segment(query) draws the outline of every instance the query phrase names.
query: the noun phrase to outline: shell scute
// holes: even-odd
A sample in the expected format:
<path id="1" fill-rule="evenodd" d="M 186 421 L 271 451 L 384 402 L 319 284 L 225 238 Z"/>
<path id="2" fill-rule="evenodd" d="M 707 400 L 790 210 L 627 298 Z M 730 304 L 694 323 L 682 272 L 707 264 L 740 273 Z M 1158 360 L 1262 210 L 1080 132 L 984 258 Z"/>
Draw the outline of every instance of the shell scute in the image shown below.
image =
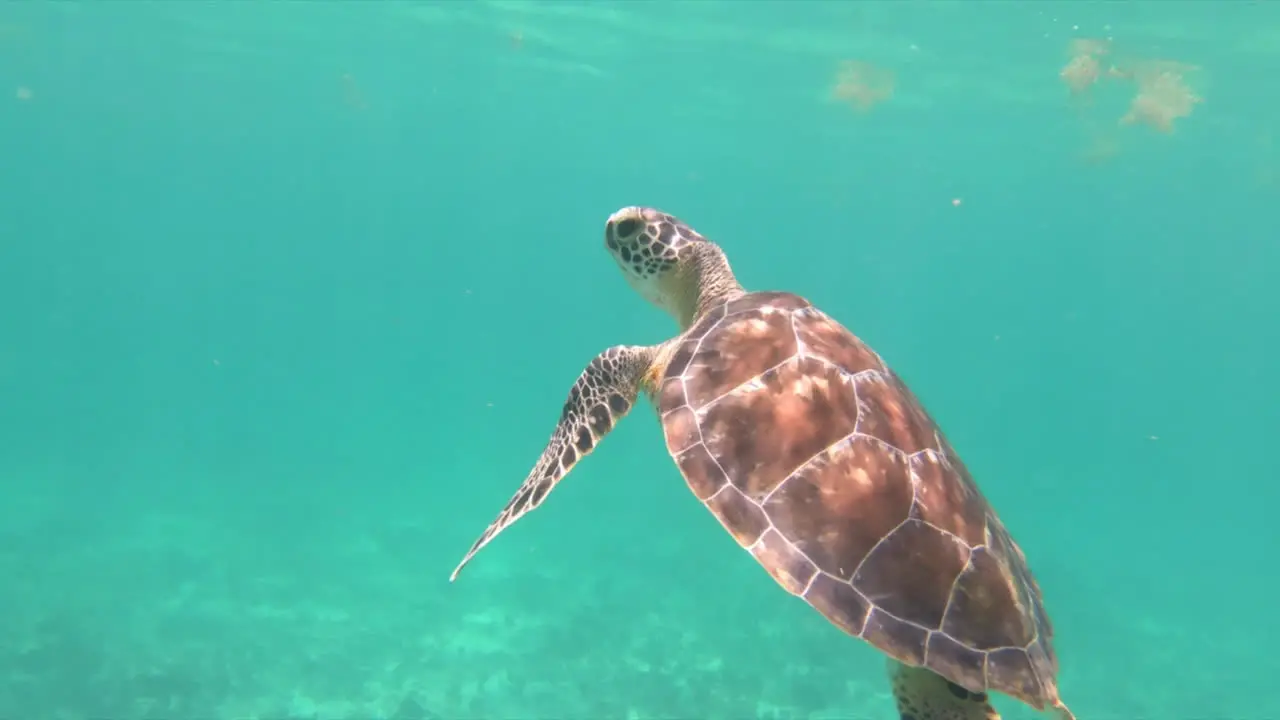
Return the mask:
<path id="1" fill-rule="evenodd" d="M 691 335 L 683 345 L 696 345 L 697 351 L 685 370 L 687 399 L 692 408 L 699 409 L 794 355 L 797 347 L 789 316 L 785 313 L 757 311 L 741 313 L 709 328 L 706 334 L 698 339 Z"/>
<path id="2" fill-rule="evenodd" d="M 907 518 L 912 502 L 912 491 L 906 458 L 898 453 L 887 453 L 877 441 L 863 437 L 854 438 L 827 450 L 786 480 L 764 505 L 775 526 L 823 570 L 841 580 L 848 581 L 875 546 Z"/>
<path id="3" fill-rule="evenodd" d="M 897 376 L 887 370 L 882 374 L 859 384 L 859 398 L 863 405 L 862 421 L 858 431 L 883 441 L 887 444 L 909 454 L 928 449 L 935 449 L 935 426 Z"/>
<path id="4" fill-rule="evenodd" d="M 679 378 L 686 372 L 691 361 L 698 346 L 696 342 L 686 342 L 680 344 L 675 350 L 667 366 L 666 373 L 670 378 L 675 379 Z M 683 392 L 683 385 L 681 389 Z"/>
<path id="5" fill-rule="evenodd" d="M 819 571 L 813 562 L 788 541 L 775 528 L 769 528 L 750 549 L 752 554 L 784 589 L 794 595 L 801 595 Z"/>
<path id="6" fill-rule="evenodd" d="M 792 293 L 781 291 L 765 291 L 747 294 L 725 304 L 725 314 L 729 316 L 743 312 L 761 309 L 767 309 L 771 311 L 786 313 L 811 306 L 809 302 L 803 298 Z"/>
<path id="7" fill-rule="evenodd" d="M 705 501 L 708 506 L 722 521 L 725 527 L 743 547 L 752 546 L 770 526 L 770 522 L 763 510 L 731 485 L 723 488 Z"/>
<path id="8" fill-rule="evenodd" d="M 862 637 L 888 654 L 902 662 L 917 666 L 923 664 L 929 631 L 893 616 L 880 608 L 878 602 L 868 616 Z"/>
<path id="9" fill-rule="evenodd" d="M 850 585 L 820 572 L 814 579 L 803 596 L 807 602 L 834 624 L 853 636 L 862 636 L 867 617 L 872 608 L 871 602 Z"/>
<path id="10" fill-rule="evenodd" d="M 982 692 L 987 688 L 986 667 L 986 654 L 965 646 L 941 632 L 932 632 L 926 646 L 926 667 L 973 692 Z"/>
<path id="11" fill-rule="evenodd" d="M 658 407 L 662 409 L 665 414 L 683 406 L 687 406 L 685 383 L 681 377 L 675 376 L 663 380 L 656 394 L 655 401 Z"/>
<path id="12" fill-rule="evenodd" d="M 911 471 L 917 476 L 917 501 L 912 510 L 912 516 L 939 528 L 943 528 L 956 535 L 971 547 L 984 544 L 986 535 L 988 506 L 964 469 L 950 462 L 939 452 L 921 452 L 910 457 Z"/>
<path id="13" fill-rule="evenodd" d="M 855 389 L 836 369 L 810 358 L 799 358 L 750 380 L 700 412 L 704 443 L 720 461 L 731 481 L 751 499 L 761 501 L 798 468 L 820 452 L 854 431 L 858 419 Z"/>
<path id="14" fill-rule="evenodd" d="M 686 406 L 680 406 L 670 411 L 664 419 L 663 428 L 667 449 L 673 456 L 678 455 L 701 441 L 701 434 L 696 415 L 692 409 Z"/>
<path id="15" fill-rule="evenodd" d="M 988 534 L 989 545 L 994 553 L 1003 559 L 1011 580 L 1011 586 L 1018 598 L 1020 607 L 1030 612 L 1029 621 L 1033 629 L 1043 638 L 1052 638 L 1053 629 L 1040 598 L 1040 589 L 1037 582 L 1031 573 L 1022 550 L 1012 538 L 1005 527 L 997 518 L 990 523 Z M 1045 644 L 1045 652 L 1049 654 L 1048 660 L 1056 666 L 1056 658 L 1052 655 L 1051 646 Z"/>
<path id="16" fill-rule="evenodd" d="M 729 483 L 729 479 L 704 445 L 698 443 L 678 455 L 675 459 L 691 490 L 698 499 L 705 502 Z"/>
<path id="17" fill-rule="evenodd" d="M 1045 688 L 1026 651 L 1021 648 L 1005 648 L 993 651 L 988 654 L 987 679 L 989 686 L 1001 688 L 1007 692 L 1025 697 L 1043 697 Z"/>
<path id="18" fill-rule="evenodd" d="M 823 358 L 840 367 L 850 374 L 855 374 L 869 370 L 881 371 L 886 368 L 879 355 L 839 324 L 816 308 L 809 307 L 795 312 L 796 335 L 806 353 Z"/>
<path id="19" fill-rule="evenodd" d="M 985 650 L 1006 646 L 1024 647 L 1035 639 L 1036 629 L 1023 612 L 1013 581 L 1002 559 L 994 555 L 987 546 L 973 549 L 967 566 L 956 582 L 948 611 L 941 630 L 965 645 L 978 650 Z"/>
<path id="20" fill-rule="evenodd" d="M 925 628 L 937 628 L 941 626 L 955 580 L 965 568 L 970 552 L 969 548 L 952 536 L 917 520 L 909 520 L 889 533 L 866 558 L 853 579 L 853 585 L 869 598 L 873 598 L 881 609 L 897 617 Z"/>

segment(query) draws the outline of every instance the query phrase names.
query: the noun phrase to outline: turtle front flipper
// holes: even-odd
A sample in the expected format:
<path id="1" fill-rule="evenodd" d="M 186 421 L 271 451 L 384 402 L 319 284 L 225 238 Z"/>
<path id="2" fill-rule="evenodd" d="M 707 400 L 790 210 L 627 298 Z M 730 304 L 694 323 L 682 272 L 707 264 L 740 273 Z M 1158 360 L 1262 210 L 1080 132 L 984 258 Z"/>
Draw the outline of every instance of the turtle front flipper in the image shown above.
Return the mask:
<path id="1" fill-rule="evenodd" d="M 570 390 L 558 423 L 540 458 L 523 483 L 496 518 L 473 544 L 451 575 L 450 581 L 455 580 L 465 565 L 504 529 L 538 506 L 562 478 L 603 439 L 631 409 L 652 366 L 661 346 L 614 346 L 597 355 L 582 372 Z"/>

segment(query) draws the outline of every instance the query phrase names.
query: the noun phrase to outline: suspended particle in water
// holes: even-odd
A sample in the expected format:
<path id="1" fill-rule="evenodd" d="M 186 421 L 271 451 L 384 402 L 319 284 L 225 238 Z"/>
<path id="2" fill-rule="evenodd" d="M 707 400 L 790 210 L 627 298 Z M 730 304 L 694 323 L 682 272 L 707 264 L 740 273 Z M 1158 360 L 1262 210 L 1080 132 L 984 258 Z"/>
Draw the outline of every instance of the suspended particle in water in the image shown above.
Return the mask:
<path id="1" fill-rule="evenodd" d="M 1121 118 L 1120 125 L 1144 124 L 1164 134 L 1172 133 L 1175 120 L 1190 116 L 1196 105 L 1202 103 L 1204 99 L 1193 91 L 1186 79 L 1187 74 L 1196 71 L 1196 67 L 1172 61 L 1141 61 L 1128 70 L 1115 70 L 1119 76 L 1131 79 L 1137 84 L 1137 93 L 1131 102 L 1128 112 Z"/>
<path id="2" fill-rule="evenodd" d="M 866 62 L 850 60 L 841 62 L 831 92 L 831 97 L 836 100 L 848 103 L 859 112 L 866 112 L 872 107 L 892 97 L 896 82 L 896 77 L 893 71 L 878 67 Z"/>
<path id="3" fill-rule="evenodd" d="M 1069 97 L 1068 104 L 1086 131 L 1088 147 L 1079 156 L 1088 165 L 1100 164 L 1114 155 L 1115 146 L 1099 133 L 1096 121 L 1092 116 L 1094 101 L 1093 90 L 1101 81 L 1113 77 L 1106 67 L 1110 62 L 1108 58 L 1112 52 L 1110 39 L 1086 38 L 1077 38 L 1070 39 L 1066 48 L 1067 61 L 1058 74 L 1060 81 L 1066 85 Z M 1108 126 L 1107 133 L 1115 130 Z"/>
<path id="4" fill-rule="evenodd" d="M 347 106 L 360 110 L 366 109 L 367 105 L 362 90 L 353 75 L 350 72 L 341 74 L 340 79 L 342 87 L 343 101 Z"/>
<path id="5" fill-rule="evenodd" d="M 1101 66 L 1097 57 L 1090 55 L 1081 55 L 1072 57 L 1060 72 L 1059 75 L 1067 86 L 1073 95 L 1080 95 L 1089 90 L 1097 81 L 1100 76 Z"/>
<path id="6" fill-rule="evenodd" d="M 1090 128 L 1091 135 L 1086 146 L 1078 155 L 1078 159 L 1086 165 L 1093 166 L 1101 165 L 1115 158 L 1122 150 L 1118 139 L 1110 134 L 1110 130 L 1100 131 L 1095 127 Z"/>
<path id="7" fill-rule="evenodd" d="M 1110 44 L 1104 40 L 1084 38 L 1074 38 L 1068 45 L 1069 60 L 1059 72 L 1059 76 L 1069 89 L 1073 96 L 1078 96 L 1087 92 L 1103 76 L 1102 59 L 1110 53 Z"/>
<path id="8" fill-rule="evenodd" d="M 31 89 L 25 86 L 20 86 L 16 88 L 15 97 L 18 101 L 26 102 L 32 100 L 33 96 Z"/>

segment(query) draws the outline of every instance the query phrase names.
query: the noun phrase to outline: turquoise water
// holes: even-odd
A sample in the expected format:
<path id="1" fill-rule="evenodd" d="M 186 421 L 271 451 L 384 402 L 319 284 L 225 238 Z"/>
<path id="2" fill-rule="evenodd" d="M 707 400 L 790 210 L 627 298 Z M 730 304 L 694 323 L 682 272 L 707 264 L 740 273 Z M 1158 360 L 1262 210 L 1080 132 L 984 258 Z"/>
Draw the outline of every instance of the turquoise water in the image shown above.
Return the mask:
<path id="1" fill-rule="evenodd" d="M 0 718 L 895 718 L 881 656 L 779 589 L 692 496 L 664 451 L 655 416 L 643 405 L 532 514 L 485 549 L 454 585 L 448 573 L 536 461 L 573 380 L 593 354 L 615 343 L 660 343 L 675 327 L 628 288 L 602 246 L 603 221 L 622 205 L 650 204 L 679 215 L 726 249 L 744 285 L 801 292 L 873 345 L 907 381 L 942 425 L 1031 560 L 1057 627 L 1063 696 L 1079 718 L 1278 718 L 1276 462 L 1265 453 L 1280 421 L 1274 358 L 1280 350 L 1280 222 L 1280 8 L 1259 3 L 546 3 L 454 1 L 426 3 L 7 3 L 0 6 Z M 1000 697 L 1005 718 L 1031 718 L 1029 709 Z M 1071 71 L 1095 59 L 1097 83 Z"/>

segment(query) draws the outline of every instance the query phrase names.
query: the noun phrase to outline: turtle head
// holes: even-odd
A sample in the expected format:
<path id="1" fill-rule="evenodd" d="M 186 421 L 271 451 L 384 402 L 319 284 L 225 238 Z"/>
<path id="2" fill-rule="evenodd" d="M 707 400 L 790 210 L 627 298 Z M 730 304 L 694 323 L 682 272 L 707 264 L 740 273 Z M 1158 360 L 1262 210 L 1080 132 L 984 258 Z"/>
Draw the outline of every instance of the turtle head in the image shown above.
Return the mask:
<path id="1" fill-rule="evenodd" d="M 671 314 L 686 329 L 710 306 L 742 292 L 721 249 L 676 217 L 652 208 L 627 206 L 610 216 L 605 226 L 605 245 L 633 289 L 654 304 Z"/>

